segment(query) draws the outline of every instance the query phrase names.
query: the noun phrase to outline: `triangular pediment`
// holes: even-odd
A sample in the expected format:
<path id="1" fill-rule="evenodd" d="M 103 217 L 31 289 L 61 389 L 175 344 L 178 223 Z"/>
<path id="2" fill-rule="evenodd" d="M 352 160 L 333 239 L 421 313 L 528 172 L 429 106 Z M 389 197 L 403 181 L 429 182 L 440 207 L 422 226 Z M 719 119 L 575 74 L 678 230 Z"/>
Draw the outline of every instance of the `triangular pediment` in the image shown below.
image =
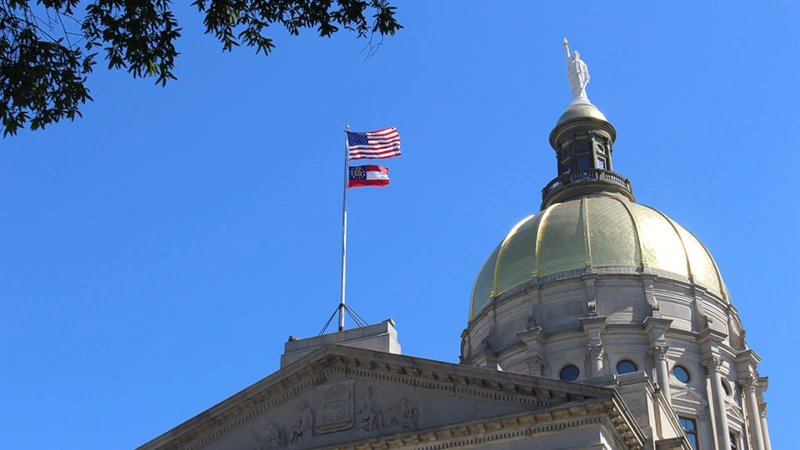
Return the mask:
<path id="1" fill-rule="evenodd" d="M 726 412 L 729 418 L 732 418 L 734 422 L 738 422 L 740 424 L 744 423 L 745 419 L 743 415 L 736 404 L 726 399 L 725 404 L 726 408 Z"/>
<path id="2" fill-rule="evenodd" d="M 329 345 L 306 356 L 145 445 L 138 450 L 264 450 L 272 448 L 300 449 L 350 447 L 350 443 L 380 439 L 403 443 L 445 439 L 507 428 L 530 430 L 533 425 L 579 418 L 575 423 L 587 423 L 587 416 L 595 415 L 598 423 L 609 423 L 608 414 L 616 417 L 620 402 L 612 389 L 553 380 L 349 347 Z"/>
<path id="3" fill-rule="evenodd" d="M 672 391 L 671 394 L 671 398 L 673 402 L 681 402 L 692 405 L 699 405 L 704 406 L 708 405 L 707 400 L 699 393 L 696 390 L 684 387 L 679 387 L 671 386 Z"/>

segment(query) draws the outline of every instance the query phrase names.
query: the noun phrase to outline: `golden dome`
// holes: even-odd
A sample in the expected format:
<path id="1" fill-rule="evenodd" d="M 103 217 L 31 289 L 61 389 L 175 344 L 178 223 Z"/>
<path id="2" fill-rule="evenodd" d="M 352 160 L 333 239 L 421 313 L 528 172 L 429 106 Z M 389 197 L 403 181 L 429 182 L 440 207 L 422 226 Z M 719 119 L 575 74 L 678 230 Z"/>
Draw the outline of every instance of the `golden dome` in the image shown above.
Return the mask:
<path id="1" fill-rule="evenodd" d="M 701 242 L 688 231 L 654 208 L 610 197 L 586 197 L 552 205 L 519 222 L 492 253 L 484 264 L 475 282 L 471 301 L 470 320 L 495 297 L 512 288 L 536 278 L 589 267 L 617 267 L 646 268 L 693 278 L 694 283 L 722 297 L 727 298 L 723 281 L 713 258 Z"/>
<path id="2" fill-rule="evenodd" d="M 588 103 L 579 103 L 569 106 L 562 114 L 557 123 L 556 127 L 567 122 L 577 119 L 583 119 L 590 118 L 608 122 L 608 120 L 602 112 L 592 104 L 587 102 Z"/>

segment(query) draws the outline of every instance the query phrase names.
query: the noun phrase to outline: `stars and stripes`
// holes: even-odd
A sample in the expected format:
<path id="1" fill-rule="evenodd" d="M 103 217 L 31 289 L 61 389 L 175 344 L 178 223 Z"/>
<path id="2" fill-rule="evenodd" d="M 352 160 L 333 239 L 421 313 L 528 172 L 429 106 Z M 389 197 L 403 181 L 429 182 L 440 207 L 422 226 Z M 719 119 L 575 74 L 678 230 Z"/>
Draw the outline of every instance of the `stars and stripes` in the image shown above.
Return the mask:
<path id="1" fill-rule="evenodd" d="M 368 186 L 376 186 L 381 187 L 389 184 L 388 168 L 376 165 L 365 165 L 363 166 L 353 166 L 349 167 L 349 171 L 348 188 Z"/>
<path id="2" fill-rule="evenodd" d="M 347 140 L 349 156 L 349 160 L 366 159 L 383 159 L 401 155 L 399 134 L 396 128 L 392 127 L 382 129 L 368 132 L 353 132 L 347 131 Z"/>

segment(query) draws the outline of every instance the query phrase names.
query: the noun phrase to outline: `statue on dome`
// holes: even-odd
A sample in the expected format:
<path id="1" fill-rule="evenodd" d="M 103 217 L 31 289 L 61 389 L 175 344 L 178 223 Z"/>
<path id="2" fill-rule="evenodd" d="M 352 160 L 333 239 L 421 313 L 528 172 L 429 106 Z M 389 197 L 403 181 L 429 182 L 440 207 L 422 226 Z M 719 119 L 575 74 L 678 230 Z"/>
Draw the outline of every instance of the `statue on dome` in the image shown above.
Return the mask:
<path id="1" fill-rule="evenodd" d="M 587 65 L 580 59 L 580 55 L 578 51 L 573 51 L 571 56 L 566 37 L 563 43 L 566 53 L 568 76 L 569 81 L 573 95 L 573 101 L 578 100 L 584 100 L 588 103 L 588 98 L 586 92 L 586 86 L 589 82 L 590 78 Z"/>

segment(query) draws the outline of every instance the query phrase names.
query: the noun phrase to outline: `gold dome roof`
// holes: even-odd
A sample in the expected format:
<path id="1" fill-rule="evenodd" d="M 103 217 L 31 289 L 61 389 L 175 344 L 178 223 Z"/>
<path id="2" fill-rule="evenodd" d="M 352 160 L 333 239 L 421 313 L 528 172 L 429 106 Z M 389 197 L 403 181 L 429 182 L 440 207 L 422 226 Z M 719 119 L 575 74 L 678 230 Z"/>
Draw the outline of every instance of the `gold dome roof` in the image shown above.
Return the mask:
<path id="1" fill-rule="evenodd" d="M 607 122 L 608 121 L 604 114 L 596 107 L 592 104 L 587 102 L 588 103 L 579 103 L 569 106 L 562 114 L 558 120 L 556 127 L 564 123 L 577 119 L 582 119 L 591 118 Z"/>
<path id="2" fill-rule="evenodd" d="M 642 205 L 609 197 L 586 197 L 552 205 L 542 211 L 519 222 L 492 253 L 484 264 L 475 282 L 471 300 L 470 321 L 495 297 L 512 288 L 536 278 L 588 267 L 618 266 L 638 268 L 643 267 L 694 278 L 695 283 L 722 297 L 727 298 L 725 287 L 715 262 L 703 244 L 688 231 L 655 209 Z"/>

